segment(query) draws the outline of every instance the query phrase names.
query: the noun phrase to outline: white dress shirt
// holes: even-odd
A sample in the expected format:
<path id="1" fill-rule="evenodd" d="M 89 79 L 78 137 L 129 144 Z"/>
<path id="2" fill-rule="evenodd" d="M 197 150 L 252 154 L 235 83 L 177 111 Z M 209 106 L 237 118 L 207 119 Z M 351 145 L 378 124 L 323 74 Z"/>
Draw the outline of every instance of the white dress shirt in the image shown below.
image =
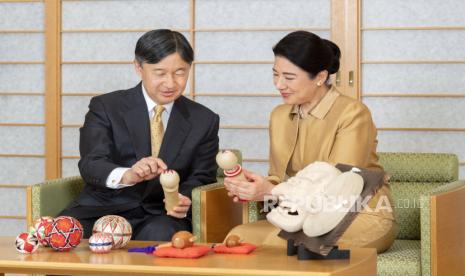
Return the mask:
<path id="1" fill-rule="evenodd" d="M 114 189 L 118 189 L 134 185 L 135 184 L 130 184 L 120 183 L 123 176 L 126 171 L 130 169 L 126 167 L 118 167 L 111 172 L 107 178 L 106 183 L 106 187 Z M 150 98 L 145 89 L 144 85 L 142 85 L 142 89 L 143 95 L 147 105 L 147 108 L 150 119 L 152 119 L 155 114 L 154 108 L 158 105 Z M 162 113 L 162 120 L 164 128 L 166 131 L 170 115 L 173 106 L 173 102 L 169 103 L 170 104 L 163 105 L 165 109 Z"/>

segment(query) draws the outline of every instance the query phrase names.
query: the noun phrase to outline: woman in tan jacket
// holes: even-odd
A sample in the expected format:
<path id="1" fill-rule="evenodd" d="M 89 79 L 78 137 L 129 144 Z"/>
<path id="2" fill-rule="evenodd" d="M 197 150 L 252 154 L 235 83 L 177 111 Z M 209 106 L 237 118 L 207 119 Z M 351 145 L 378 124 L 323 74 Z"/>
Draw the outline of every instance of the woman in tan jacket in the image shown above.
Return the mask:
<path id="1" fill-rule="evenodd" d="M 273 110 L 270 120 L 270 168 L 268 177 L 244 170 L 248 182 L 225 178 L 225 186 L 236 202 L 239 198 L 248 200 L 263 201 L 274 186 L 293 176 L 309 164 L 319 160 L 333 164 L 342 163 L 369 169 L 381 169 L 376 152 L 377 140 L 377 132 L 368 108 L 359 101 L 343 95 L 330 84 L 330 76 L 339 70 L 340 51 L 337 45 L 312 33 L 304 31 L 296 31 L 281 39 L 273 49 L 275 57 L 273 69 L 273 78 L 274 84 L 281 94 L 284 104 L 278 106 Z M 358 247 L 375 247 L 379 253 L 389 248 L 395 239 L 398 229 L 393 212 L 384 208 L 377 212 L 362 211 L 338 241 L 338 245 L 343 248 Z M 236 227 L 232 232 L 239 235 L 245 240 L 259 244 L 275 244 L 285 245 L 285 241 L 276 236 L 279 230 L 265 220 Z M 389 187 L 386 183 L 367 204 L 374 209 L 381 197 L 391 199 Z"/>

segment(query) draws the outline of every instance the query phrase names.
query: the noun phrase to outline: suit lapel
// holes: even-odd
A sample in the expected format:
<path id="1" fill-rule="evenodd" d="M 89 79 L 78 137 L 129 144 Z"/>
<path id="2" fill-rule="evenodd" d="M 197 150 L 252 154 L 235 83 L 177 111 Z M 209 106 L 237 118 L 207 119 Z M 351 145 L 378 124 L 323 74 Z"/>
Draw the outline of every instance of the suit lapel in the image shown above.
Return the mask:
<path id="1" fill-rule="evenodd" d="M 160 150 L 159 157 L 166 163 L 168 167 L 172 167 L 173 163 L 182 147 L 191 129 L 191 125 L 188 120 L 189 116 L 189 113 L 185 104 L 185 100 L 183 95 L 174 102 L 169 119 L 168 126 L 165 132 Z"/>
<path id="2" fill-rule="evenodd" d="M 139 84 L 129 93 L 125 99 L 126 108 L 123 112 L 123 117 L 130 135 L 133 145 L 137 159 L 138 160 L 144 157 L 150 156 L 151 152 L 150 135 L 150 123 L 149 116 L 146 103 L 142 93 L 141 84 Z"/>

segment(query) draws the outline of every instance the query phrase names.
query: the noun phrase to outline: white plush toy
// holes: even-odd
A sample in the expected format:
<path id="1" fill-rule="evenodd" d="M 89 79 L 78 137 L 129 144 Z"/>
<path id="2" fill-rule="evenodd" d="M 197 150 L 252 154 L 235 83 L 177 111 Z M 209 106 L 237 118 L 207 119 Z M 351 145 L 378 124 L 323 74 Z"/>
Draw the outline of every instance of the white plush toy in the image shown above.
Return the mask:
<path id="1" fill-rule="evenodd" d="M 325 162 L 314 162 L 300 171 L 293 177 L 273 188 L 272 193 L 280 199 L 279 206 L 271 211 L 267 216 L 268 221 L 274 225 L 288 232 L 296 232 L 302 229 L 307 236 L 312 237 L 316 237 L 327 233 L 333 229 L 339 224 L 363 190 L 363 178 L 359 175 L 352 171 L 341 173 L 337 168 L 330 164 Z"/>

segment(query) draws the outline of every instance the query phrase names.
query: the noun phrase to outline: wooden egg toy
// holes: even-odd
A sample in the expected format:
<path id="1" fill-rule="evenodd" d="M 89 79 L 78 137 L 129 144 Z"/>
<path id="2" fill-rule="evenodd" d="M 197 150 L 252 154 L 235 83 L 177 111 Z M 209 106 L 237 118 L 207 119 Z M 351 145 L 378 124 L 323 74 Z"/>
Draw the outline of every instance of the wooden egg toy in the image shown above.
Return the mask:
<path id="1" fill-rule="evenodd" d="M 226 246 L 227 247 L 235 247 L 240 245 L 241 244 L 241 240 L 239 236 L 235 235 L 229 235 L 224 242 L 224 243 Z"/>
<path id="2" fill-rule="evenodd" d="M 187 231 L 179 231 L 173 235 L 171 242 L 173 247 L 181 249 L 189 247 L 192 247 L 194 242 L 196 239 L 196 237 L 191 233 Z"/>

